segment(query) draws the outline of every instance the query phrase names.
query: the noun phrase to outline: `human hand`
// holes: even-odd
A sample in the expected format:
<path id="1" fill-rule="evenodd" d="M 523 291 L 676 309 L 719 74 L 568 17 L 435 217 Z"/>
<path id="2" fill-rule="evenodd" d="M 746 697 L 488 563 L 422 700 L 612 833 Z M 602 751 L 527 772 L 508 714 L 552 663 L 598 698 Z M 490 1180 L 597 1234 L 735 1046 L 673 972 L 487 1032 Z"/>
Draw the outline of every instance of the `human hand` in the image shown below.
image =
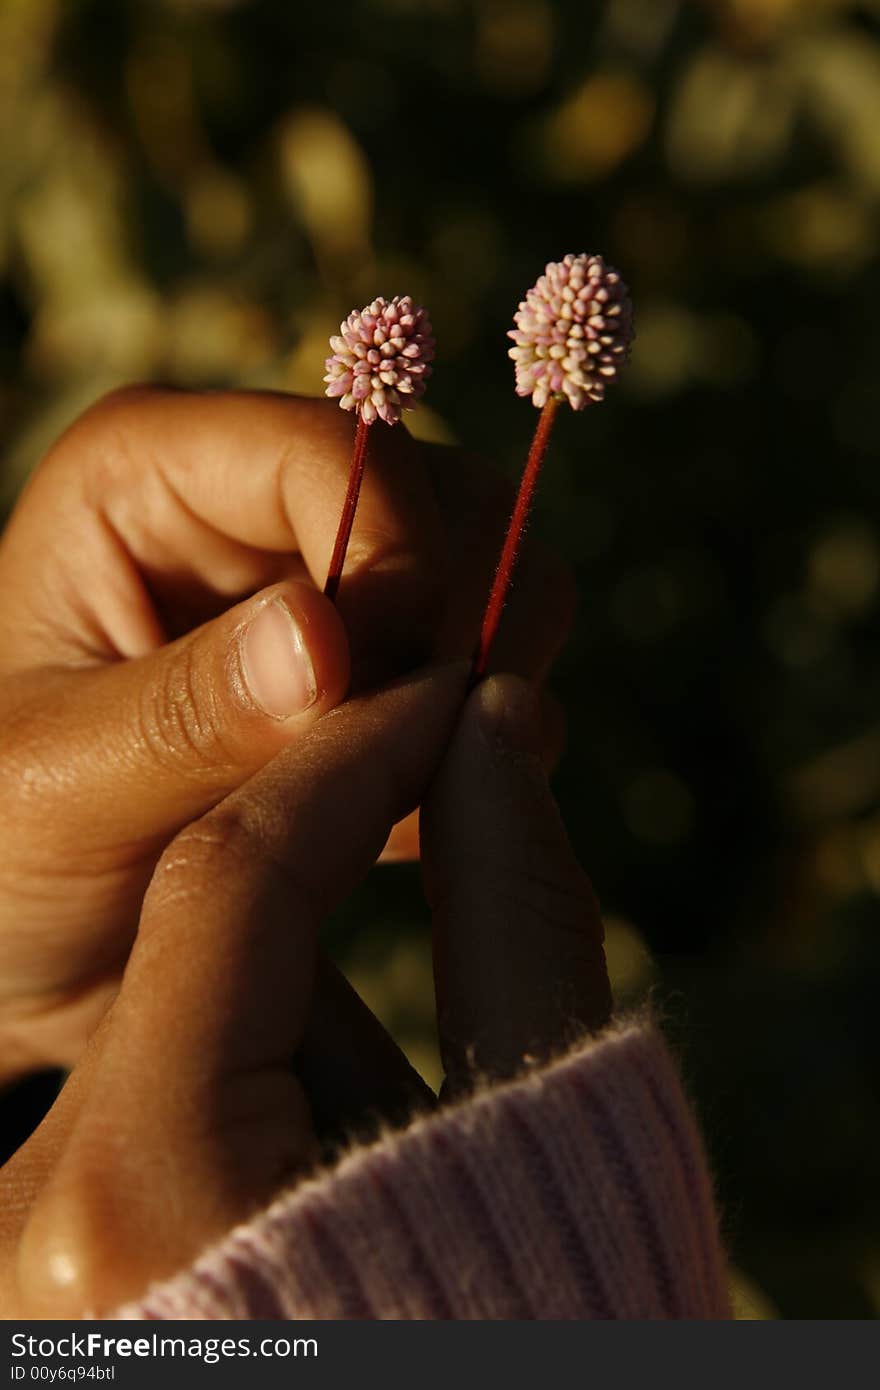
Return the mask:
<path id="1" fill-rule="evenodd" d="M 466 655 L 472 644 L 505 519 L 506 495 L 456 452 L 418 447 L 401 428 L 375 430 L 338 612 L 320 596 L 350 464 L 352 423 L 334 404 L 258 393 L 197 394 L 140 388 L 116 393 L 82 417 L 52 450 L 27 487 L 0 546 L 0 813 L 5 851 L 0 893 L 0 1081 L 41 1065 L 73 1065 L 115 990 L 134 936 L 142 898 L 160 853 L 177 830 L 223 798 L 282 749 L 296 747 L 345 693 L 352 661 L 356 686 L 411 666 L 416 652 Z M 534 550 L 526 560 L 497 659 L 538 679 L 546 672 L 567 628 L 570 588 L 562 573 Z M 392 842 L 396 857 L 412 851 L 412 821 Z M 439 510 L 428 474 L 438 482 Z"/>
<path id="2" fill-rule="evenodd" d="M 186 1265 L 207 1245 L 310 1170 L 318 1150 L 316 1126 L 357 1130 L 360 1112 L 399 1117 L 425 1101 L 424 1090 L 381 1027 L 342 981 L 318 961 L 319 921 L 370 867 L 392 823 L 422 799 L 432 774 L 423 817 L 424 859 L 434 922 L 440 1036 L 450 1095 L 466 1093 L 480 1077 L 504 1078 L 553 1055 L 608 1019 L 610 1000 L 596 899 L 573 857 L 543 775 L 534 697 L 522 680 L 492 678 L 470 696 L 449 744 L 468 673 L 460 664 L 434 670 L 340 707 L 172 842 L 157 865 L 118 996 L 47 1118 L 0 1174 L 0 1307 L 7 1318 L 99 1316 Z"/>

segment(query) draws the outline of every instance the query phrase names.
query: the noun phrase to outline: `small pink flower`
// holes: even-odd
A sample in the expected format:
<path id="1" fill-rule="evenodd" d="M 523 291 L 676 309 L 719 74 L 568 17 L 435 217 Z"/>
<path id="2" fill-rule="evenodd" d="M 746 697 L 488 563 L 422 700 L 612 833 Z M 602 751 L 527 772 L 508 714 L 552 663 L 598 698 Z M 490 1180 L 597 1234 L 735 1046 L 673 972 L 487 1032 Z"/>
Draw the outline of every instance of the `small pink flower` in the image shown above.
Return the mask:
<path id="1" fill-rule="evenodd" d="M 508 351 L 515 364 L 517 395 L 531 397 L 534 405 L 542 409 L 551 397 L 566 399 L 574 410 L 583 410 L 588 403 L 603 400 L 606 386 L 628 359 L 633 333 L 632 306 L 627 288 L 617 271 L 606 264 L 600 255 L 567 255 L 562 262 L 550 262 L 513 317 L 517 327 L 508 334 L 516 345 Z"/>
<path id="2" fill-rule="evenodd" d="M 326 396 L 338 398 L 343 409 L 358 411 L 365 424 L 373 424 L 379 417 L 391 426 L 400 419 L 401 411 L 414 408 L 430 376 L 435 344 L 427 310 L 414 306 L 410 296 L 395 296 L 390 302 L 380 297 L 359 312 L 352 312 L 340 326 L 340 334 L 331 338 L 332 356 L 326 359 Z"/>

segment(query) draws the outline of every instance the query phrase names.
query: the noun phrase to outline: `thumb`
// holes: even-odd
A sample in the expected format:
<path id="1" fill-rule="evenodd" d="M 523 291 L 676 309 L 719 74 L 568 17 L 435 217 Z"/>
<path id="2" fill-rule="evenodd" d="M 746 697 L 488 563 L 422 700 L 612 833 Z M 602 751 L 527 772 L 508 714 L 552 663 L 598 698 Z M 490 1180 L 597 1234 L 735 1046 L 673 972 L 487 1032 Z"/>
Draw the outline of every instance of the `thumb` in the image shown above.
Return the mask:
<path id="1" fill-rule="evenodd" d="M 61 790 L 66 814 L 53 818 L 52 850 L 136 843 L 167 835 L 205 811 L 314 726 L 316 720 L 344 699 L 349 677 L 349 653 L 344 627 L 333 605 L 310 585 L 287 582 L 272 586 L 183 637 L 144 657 L 99 668 L 42 677 L 35 693 L 32 675 L 22 679 L 21 717 L 11 720 L 9 756 L 33 785 L 35 767 L 47 769 L 40 798 L 20 798 L 34 809 L 46 821 L 46 801 Z M 64 768 L 63 787 L 53 770 Z"/>
<path id="2" fill-rule="evenodd" d="M 183 1265 L 308 1167 L 316 1152 L 308 1097 L 290 1064 L 306 1032 L 314 995 L 318 928 L 322 918 L 371 867 L 392 825 L 420 799 L 448 740 L 467 677 L 467 663 L 426 671 L 368 697 L 355 698 L 315 728 L 298 754 L 284 753 L 172 842 L 162 858 L 145 900 L 138 935 L 117 998 L 73 1078 L 82 1098 L 61 1115 L 63 1151 L 30 1215 L 20 1246 L 17 1278 L 34 1316 L 81 1316 L 84 1309 L 106 1309 Z"/>
<path id="3" fill-rule="evenodd" d="M 433 910 L 435 971 L 441 1051 L 450 1089 L 467 1089 L 477 1077 L 508 1078 L 530 1061 L 547 1059 L 571 1044 L 583 1031 L 595 1031 L 608 1021 L 611 1005 L 599 908 L 590 883 L 575 859 L 544 771 L 537 697 L 527 683 L 513 676 L 490 677 L 471 694 L 448 752 L 422 809 L 422 853 L 427 896 Z"/>

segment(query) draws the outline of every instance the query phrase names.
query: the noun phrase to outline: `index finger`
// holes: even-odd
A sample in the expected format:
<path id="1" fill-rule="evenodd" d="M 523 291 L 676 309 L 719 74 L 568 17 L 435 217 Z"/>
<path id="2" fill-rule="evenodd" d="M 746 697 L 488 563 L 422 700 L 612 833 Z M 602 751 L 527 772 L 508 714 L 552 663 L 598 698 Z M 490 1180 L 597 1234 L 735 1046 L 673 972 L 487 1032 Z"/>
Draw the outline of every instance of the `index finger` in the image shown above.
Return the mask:
<path id="1" fill-rule="evenodd" d="M 424 803 L 421 822 L 424 878 L 432 913 L 439 1038 L 449 1093 L 467 1090 L 480 1078 L 507 1079 L 532 1063 L 553 1058 L 582 1037 L 605 1026 L 611 1014 L 611 996 L 603 948 L 604 930 L 592 886 L 575 858 L 542 767 L 540 733 L 535 694 L 520 678 L 491 676 L 470 695 L 443 762 Z"/>
<path id="2" fill-rule="evenodd" d="M 315 585 L 323 586 L 345 494 L 354 437 L 354 421 L 333 402 L 255 391 L 192 392 L 139 386 L 114 393 L 81 418 L 54 448 L 45 478 L 35 480 L 43 505 L 27 533 L 25 551 L 31 568 L 41 547 L 57 546 L 59 534 L 47 514 L 57 510 L 69 539 L 68 564 L 77 554 L 77 529 L 71 523 L 71 509 L 99 509 L 132 559 L 155 583 L 196 582 L 230 596 L 258 588 L 279 577 L 278 558 L 299 555 Z M 444 532 L 418 446 L 401 426 L 380 425 L 370 431 L 368 460 L 338 605 L 349 626 L 368 645 L 397 642 L 430 629 L 438 606 Z"/>

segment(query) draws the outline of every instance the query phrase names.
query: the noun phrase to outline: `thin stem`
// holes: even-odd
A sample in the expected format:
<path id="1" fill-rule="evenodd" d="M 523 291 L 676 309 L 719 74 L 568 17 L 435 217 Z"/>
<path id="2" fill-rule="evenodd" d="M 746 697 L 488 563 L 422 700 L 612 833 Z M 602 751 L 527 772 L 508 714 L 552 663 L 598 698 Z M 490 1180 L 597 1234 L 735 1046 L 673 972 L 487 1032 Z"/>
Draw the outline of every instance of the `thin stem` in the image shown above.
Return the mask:
<path id="1" fill-rule="evenodd" d="M 364 471 L 368 433 L 370 427 L 359 413 L 348 485 L 324 591 L 325 596 L 335 603 L 353 525 Z"/>
<path id="2" fill-rule="evenodd" d="M 511 582 L 526 522 L 533 502 L 539 474 L 548 445 L 558 406 L 557 398 L 551 396 L 541 411 L 529 453 L 485 612 L 481 632 L 473 658 L 470 683 L 471 689 L 485 676 L 491 648 L 495 638 Z"/>

